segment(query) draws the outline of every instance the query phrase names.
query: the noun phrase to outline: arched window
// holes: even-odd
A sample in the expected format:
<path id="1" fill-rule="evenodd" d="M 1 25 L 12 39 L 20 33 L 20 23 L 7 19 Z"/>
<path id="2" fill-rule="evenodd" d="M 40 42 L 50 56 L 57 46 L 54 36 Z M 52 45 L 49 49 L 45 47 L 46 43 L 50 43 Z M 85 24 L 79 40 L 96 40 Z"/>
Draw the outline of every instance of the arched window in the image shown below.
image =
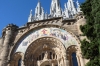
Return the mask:
<path id="1" fill-rule="evenodd" d="M 52 52 L 50 52 L 50 59 L 52 59 Z"/>
<path id="2" fill-rule="evenodd" d="M 41 55 L 39 55 L 39 60 L 41 60 Z"/>
<path id="3" fill-rule="evenodd" d="M 21 60 L 22 62 L 21 57 L 18 61 L 18 66 L 21 66 Z"/>
<path id="4" fill-rule="evenodd" d="M 75 51 L 73 54 L 72 52 L 72 62 L 73 66 L 78 66 L 76 55 Z"/>
<path id="5" fill-rule="evenodd" d="M 53 54 L 53 59 L 55 59 L 55 54 Z"/>

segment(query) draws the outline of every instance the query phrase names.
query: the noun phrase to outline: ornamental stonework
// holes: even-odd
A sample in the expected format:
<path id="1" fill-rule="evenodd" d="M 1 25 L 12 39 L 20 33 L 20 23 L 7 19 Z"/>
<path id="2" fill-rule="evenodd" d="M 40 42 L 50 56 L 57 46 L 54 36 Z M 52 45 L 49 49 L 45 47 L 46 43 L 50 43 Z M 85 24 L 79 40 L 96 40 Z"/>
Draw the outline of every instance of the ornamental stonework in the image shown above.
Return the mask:
<path id="1" fill-rule="evenodd" d="M 26 25 L 22 27 L 19 27 L 13 24 L 10 24 L 4 28 L 2 32 L 2 36 L 0 39 L 0 66 L 75 66 L 75 64 L 78 66 L 85 66 L 86 62 L 87 64 L 87 59 L 84 59 L 84 57 L 82 55 L 80 47 L 81 45 L 80 41 L 84 39 L 85 37 L 82 36 L 82 32 L 80 30 L 80 25 L 84 25 L 86 24 L 86 20 L 84 17 L 84 16 L 80 10 L 80 6 L 77 0 L 77 3 L 78 7 L 76 11 L 74 8 L 75 7 L 70 7 L 74 10 L 72 10 L 68 7 L 67 6 L 66 8 L 67 4 L 65 4 L 65 10 L 63 13 L 65 14 L 62 14 L 60 9 L 60 5 L 58 5 L 59 9 L 53 7 L 57 4 L 59 4 L 59 0 L 52 0 L 52 5 L 50 10 L 51 10 L 50 14 L 46 14 L 48 15 L 43 17 L 43 11 L 41 8 L 41 15 L 37 12 L 36 11 L 35 16 L 33 20 L 32 13 L 32 9 L 29 16 L 28 21 Z M 68 0 L 68 3 L 70 3 L 70 5 L 74 5 L 73 0 Z M 38 9 L 37 8 L 42 6 L 37 6 L 36 8 L 38 12 Z M 67 8 L 70 12 L 69 14 L 67 10 Z M 59 12 L 55 11 L 58 10 L 59 10 Z M 37 3 L 40 4 L 40 2 Z"/>

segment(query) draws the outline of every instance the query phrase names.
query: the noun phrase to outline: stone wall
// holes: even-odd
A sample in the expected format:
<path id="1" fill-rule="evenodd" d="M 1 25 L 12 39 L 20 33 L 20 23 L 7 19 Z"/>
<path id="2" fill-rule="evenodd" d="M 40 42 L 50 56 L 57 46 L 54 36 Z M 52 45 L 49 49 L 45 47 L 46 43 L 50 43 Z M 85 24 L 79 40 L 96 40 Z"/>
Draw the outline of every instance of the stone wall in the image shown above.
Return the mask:
<path id="1" fill-rule="evenodd" d="M 1 63 L 1 53 L 3 50 L 3 38 L 0 38 L 0 65 Z"/>
<path id="2" fill-rule="evenodd" d="M 62 17 L 55 18 L 44 20 L 37 21 L 33 22 L 28 22 L 25 26 L 18 28 L 16 26 L 12 25 L 11 25 L 7 27 L 8 29 L 11 28 L 10 31 L 11 29 L 11 34 L 10 36 L 8 31 L 8 34 L 7 32 L 8 36 L 7 35 L 8 39 L 7 39 L 6 38 L 5 45 L 10 45 L 8 46 L 7 47 L 6 49 L 8 50 L 9 49 L 9 54 L 8 56 L 7 59 L 8 59 L 9 56 L 9 58 L 11 61 L 11 58 L 13 55 L 15 49 L 20 41 L 21 40 L 28 34 L 32 31 L 39 30 L 37 29 L 44 28 L 49 27 L 47 28 L 51 27 L 60 28 L 66 30 L 72 34 L 74 34 L 77 39 L 77 40 L 81 41 L 79 40 L 83 40 L 84 37 L 80 35 L 83 33 L 80 31 L 80 27 L 78 26 L 83 25 L 87 22 L 86 21 L 85 18 L 81 15 L 79 15 L 79 17 L 78 15 L 76 19 L 63 20 Z M 1 53 L 4 48 L 3 44 L 4 44 L 3 42 L 3 38 L 0 38 L 0 55 L 3 55 Z M 5 53 L 8 54 L 6 52 L 7 52 L 8 52 L 8 51 L 7 51 L 5 51 Z M 6 41 L 7 41 L 9 42 L 7 44 Z M 82 60 L 87 61 L 85 59 Z M 5 33 L 4 37 L 6 35 Z M 16 27 L 16 29 L 14 28 Z M 9 30 L 5 30 L 7 31 Z M 9 48 L 8 47 L 11 47 Z"/>
<path id="3" fill-rule="evenodd" d="M 0 52 L 1 54 L 3 43 L 3 38 L 0 38 Z"/>

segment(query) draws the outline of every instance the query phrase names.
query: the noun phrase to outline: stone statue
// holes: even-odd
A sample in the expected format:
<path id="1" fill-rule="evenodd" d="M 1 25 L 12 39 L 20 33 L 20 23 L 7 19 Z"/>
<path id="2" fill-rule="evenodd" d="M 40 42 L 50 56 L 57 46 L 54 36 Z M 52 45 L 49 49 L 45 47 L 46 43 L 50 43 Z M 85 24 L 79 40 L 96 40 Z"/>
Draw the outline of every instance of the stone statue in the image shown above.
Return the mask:
<path id="1" fill-rule="evenodd" d="M 44 56 L 44 60 L 48 59 L 48 52 L 46 51 Z"/>

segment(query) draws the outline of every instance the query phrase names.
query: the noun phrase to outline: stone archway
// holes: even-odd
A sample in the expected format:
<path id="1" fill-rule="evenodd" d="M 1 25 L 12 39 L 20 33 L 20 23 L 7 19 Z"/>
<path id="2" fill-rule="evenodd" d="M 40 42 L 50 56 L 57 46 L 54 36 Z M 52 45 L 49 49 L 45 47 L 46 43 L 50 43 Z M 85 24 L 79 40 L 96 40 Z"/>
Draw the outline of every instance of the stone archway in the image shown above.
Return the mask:
<path id="1" fill-rule="evenodd" d="M 44 37 L 40 38 L 35 41 L 31 44 L 30 45 L 27 49 L 25 53 L 25 59 L 24 57 L 25 61 L 24 60 L 25 64 L 24 62 L 25 66 L 31 66 L 29 65 L 38 66 L 42 66 L 44 65 L 47 66 L 45 65 L 50 66 L 48 65 L 52 66 L 56 66 L 61 65 L 66 66 L 67 63 L 65 62 L 67 61 L 66 58 L 67 57 L 65 48 L 61 42 L 59 40 L 52 37 Z"/>
<path id="2" fill-rule="evenodd" d="M 55 64 L 53 65 L 58 65 L 63 66 L 70 65 L 68 59 L 68 54 L 65 53 L 67 53 L 66 50 L 69 46 L 75 45 L 79 47 L 80 46 L 80 42 L 79 41 L 73 33 L 69 32 L 66 30 L 61 28 L 53 27 L 44 27 L 40 29 L 38 29 L 35 31 L 33 31 L 31 32 L 22 39 L 21 42 L 19 42 L 18 46 L 15 50 L 15 54 L 17 52 L 21 52 L 25 54 L 24 62 L 25 66 L 34 66 L 32 65 L 36 66 L 36 65 L 40 66 L 46 62 L 52 62 Z M 51 57 L 47 57 L 44 61 L 44 56 L 43 58 L 42 55 L 43 53 L 43 56 L 47 53 L 47 56 L 50 56 L 50 54 L 54 54 L 54 57 L 56 58 Z M 44 32 L 45 31 L 47 32 Z"/>
<path id="3" fill-rule="evenodd" d="M 72 58 L 72 54 L 77 52 L 78 48 L 76 45 L 72 45 L 68 47 L 66 51 L 67 51 L 67 58 L 69 61 L 69 65 L 72 66 L 73 66 Z"/>
<path id="4" fill-rule="evenodd" d="M 10 62 L 10 66 L 20 66 L 20 65 L 24 66 L 24 61 L 23 63 L 24 58 L 24 54 L 20 52 L 18 52 L 14 54 Z M 19 63 L 19 61 L 20 61 L 20 62 Z"/>
<path id="5" fill-rule="evenodd" d="M 74 52 L 76 56 L 76 60 L 78 60 L 74 62 L 77 62 L 75 66 L 80 66 L 84 66 L 84 64 L 81 51 L 80 47 L 76 45 L 72 45 L 68 47 L 66 51 L 67 53 L 67 58 L 69 62 L 69 66 L 74 66 L 73 63 L 73 61 L 72 57 L 73 59 L 72 55 Z"/>

